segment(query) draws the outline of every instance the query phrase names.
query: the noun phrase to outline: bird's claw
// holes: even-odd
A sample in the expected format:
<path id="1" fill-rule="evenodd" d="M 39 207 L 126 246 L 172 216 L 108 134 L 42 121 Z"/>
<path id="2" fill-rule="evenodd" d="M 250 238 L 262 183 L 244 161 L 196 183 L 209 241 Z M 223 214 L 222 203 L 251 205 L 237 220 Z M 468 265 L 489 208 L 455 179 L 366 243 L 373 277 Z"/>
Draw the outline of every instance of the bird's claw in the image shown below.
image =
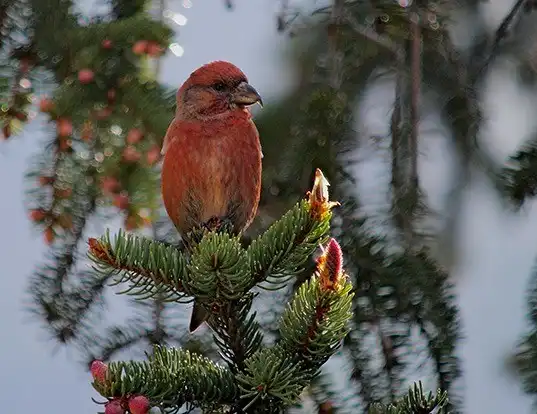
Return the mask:
<path id="1" fill-rule="evenodd" d="M 214 231 L 218 231 L 222 225 L 222 221 L 217 217 L 213 217 L 204 223 L 203 222 L 203 227 L 209 231 L 209 232 Z"/>

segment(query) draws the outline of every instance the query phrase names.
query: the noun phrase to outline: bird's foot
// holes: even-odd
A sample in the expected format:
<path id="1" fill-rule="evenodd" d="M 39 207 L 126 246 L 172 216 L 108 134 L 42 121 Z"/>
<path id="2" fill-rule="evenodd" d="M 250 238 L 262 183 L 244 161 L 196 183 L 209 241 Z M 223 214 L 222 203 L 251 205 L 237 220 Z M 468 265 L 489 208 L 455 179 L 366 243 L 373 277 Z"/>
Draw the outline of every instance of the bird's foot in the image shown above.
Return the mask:
<path id="1" fill-rule="evenodd" d="M 213 232 L 220 233 L 228 233 L 232 234 L 234 229 L 233 222 L 227 218 L 213 217 L 208 220 L 200 224 L 200 225 L 189 232 L 186 239 L 190 242 L 186 243 L 190 251 L 193 249 L 195 245 L 199 244 L 205 235 L 205 234 Z"/>
<path id="2" fill-rule="evenodd" d="M 232 233 L 234 228 L 233 223 L 229 218 L 225 217 L 213 217 L 203 224 L 204 228 L 209 231 L 212 232 L 212 231 L 221 233 L 223 232 L 228 233 Z"/>
<path id="3" fill-rule="evenodd" d="M 204 223 L 203 222 L 203 226 L 207 231 L 212 232 L 210 231 L 215 231 L 215 232 L 219 230 L 221 226 L 221 222 L 220 218 L 216 217 L 211 217 L 211 218 Z"/>

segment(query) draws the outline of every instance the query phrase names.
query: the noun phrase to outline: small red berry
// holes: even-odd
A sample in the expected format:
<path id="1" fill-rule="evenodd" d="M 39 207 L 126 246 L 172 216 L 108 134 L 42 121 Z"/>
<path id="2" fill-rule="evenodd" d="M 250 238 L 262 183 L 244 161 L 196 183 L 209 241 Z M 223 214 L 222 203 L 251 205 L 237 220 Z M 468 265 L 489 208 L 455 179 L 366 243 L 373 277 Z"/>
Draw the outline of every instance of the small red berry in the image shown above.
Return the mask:
<path id="1" fill-rule="evenodd" d="M 28 115 L 26 113 L 22 112 L 16 112 L 14 115 L 19 121 L 26 122 L 28 119 Z"/>
<path id="2" fill-rule="evenodd" d="M 113 103 L 115 101 L 116 97 L 116 90 L 112 88 L 113 89 L 109 89 L 107 93 L 107 99 L 108 103 Z"/>
<path id="3" fill-rule="evenodd" d="M 134 147 L 129 145 L 124 149 L 123 154 L 123 159 L 128 162 L 136 162 L 140 159 L 141 155 L 139 151 Z"/>
<path id="4" fill-rule="evenodd" d="M 54 183 L 55 179 L 55 177 L 40 176 L 38 181 L 41 186 L 51 185 Z"/>
<path id="5" fill-rule="evenodd" d="M 139 395 L 130 399 L 128 404 L 131 414 L 145 414 L 149 411 L 150 405 L 149 400 L 144 396 Z"/>
<path id="6" fill-rule="evenodd" d="M 9 122 L 7 122 L 3 127 L 3 134 L 5 139 L 9 138 L 11 135 L 11 126 Z"/>
<path id="7" fill-rule="evenodd" d="M 47 227 L 44 234 L 45 242 L 49 245 L 50 245 L 54 242 L 55 236 L 55 235 L 54 231 L 52 227 Z"/>
<path id="8" fill-rule="evenodd" d="M 148 46 L 148 42 L 144 40 L 140 40 L 135 43 L 132 48 L 133 52 L 137 55 L 142 55 L 146 53 L 147 53 Z"/>
<path id="9" fill-rule="evenodd" d="M 129 204 L 129 198 L 127 194 L 126 193 L 122 193 L 114 196 L 113 204 L 118 208 L 123 210 L 128 208 Z"/>
<path id="10" fill-rule="evenodd" d="M 146 157 L 149 165 L 152 165 L 159 161 L 159 160 L 161 156 L 161 151 L 158 145 L 156 145 L 149 149 L 149 150 Z"/>
<path id="11" fill-rule="evenodd" d="M 73 132 L 73 126 L 71 122 L 67 119 L 63 118 L 59 118 L 57 121 L 57 127 L 58 135 L 62 137 L 70 137 Z"/>
<path id="12" fill-rule="evenodd" d="M 112 41 L 109 39 L 104 39 L 101 43 L 102 48 L 105 49 L 111 49 L 112 47 Z"/>
<path id="13" fill-rule="evenodd" d="M 318 413 L 321 414 L 331 414 L 334 412 L 334 408 L 332 403 L 331 402 L 327 400 L 328 401 L 323 402 L 319 407 Z"/>
<path id="14" fill-rule="evenodd" d="M 30 215 L 30 219 L 35 222 L 39 222 L 45 219 L 46 215 L 46 211 L 45 211 L 41 209 L 34 209 L 36 210 L 31 210 Z"/>
<path id="15" fill-rule="evenodd" d="M 118 180 L 114 177 L 103 177 L 101 183 L 101 188 L 104 194 L 110 195 L 116 193 L 120 187 L 120 184 Z"/>
<path id="16" fill-rule="evenodd" d="M 83 69 L 78 72 L 78 78 L 81 84 L 88 84 L 94 80 L 94 72 L 90 69 Z"/>
<path id="17" fill-rule="evenodd" d="M 143 133 L 140 129 L 136 128 L 131 128 L 133 129 L 130 129 L 127 135 L 126 140 L 128 144 L 135 144 L 139 142 L 143 139 Z"/>
<path id="18" fill-rule="evenodd" d="M 108 369 L 108 365 L 103 362 L 99 360 L 94 360 L 91 364 L 90 370 L 93 377 L 95 381 L 99 382 L 103 382 L 106 380 L 106 376 Z"/>
<path id="19" fill-rule="evenodd" d="M 147 54 L 152 57 L 158 57 L 163 54 L 163 49 L 158 43 L 154 42 L 149 42 L 147 48 Z"/>
<path id="20" fill-rule="evenodd" d="M 39 105 L 39 110 L 44 113 L 47 113 L 52 111 L 54 107 L 54 103 L 51 99 L 47 98 L 44 98 L 40 100 Z"/>

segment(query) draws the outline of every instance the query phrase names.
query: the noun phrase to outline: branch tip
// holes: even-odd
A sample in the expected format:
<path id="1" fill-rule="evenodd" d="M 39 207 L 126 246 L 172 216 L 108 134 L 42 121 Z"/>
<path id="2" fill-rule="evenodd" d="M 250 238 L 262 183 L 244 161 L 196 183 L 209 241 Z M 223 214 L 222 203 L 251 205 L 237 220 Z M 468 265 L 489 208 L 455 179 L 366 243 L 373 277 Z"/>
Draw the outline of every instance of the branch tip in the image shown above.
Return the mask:
<path id="1" fill-rule="evenodd" d="M 339 204 L 341 203 L 329 201 L 329 195 L 328 188 L 330 185 L 321 170 L 318 167 L 315 172 L 314 184 L 313 185 L 312 190 L 307 193 L 308 201 L 310 205 L 310 213 L 315 218 L 322 219 L 333 207 L 341 205 Z"/>

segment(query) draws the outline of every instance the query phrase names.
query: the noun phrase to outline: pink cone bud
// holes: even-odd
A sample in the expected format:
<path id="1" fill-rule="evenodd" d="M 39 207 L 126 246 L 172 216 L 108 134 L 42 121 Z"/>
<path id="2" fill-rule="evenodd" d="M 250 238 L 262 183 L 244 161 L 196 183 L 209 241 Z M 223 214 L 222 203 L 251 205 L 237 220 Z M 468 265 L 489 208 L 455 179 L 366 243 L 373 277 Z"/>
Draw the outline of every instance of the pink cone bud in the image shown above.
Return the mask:
<path id="1" fill-rule="evenodd" d="M 334 282 L 340 277 L 343 269 L 342 268 L 343 257 L 341 248 L 338 242 L 333 238 L 331 238 L 326 249 L 326 264 L 331 278 Z"/>
<path id="2" fill-rule="evenodd" d="M 96 360 L 92 362 L 90 370 L 93 377 L 95 381 L 101 382 L 105 381 L 108 368 L 107 364 L 101 361 L 97 360 Z"/>
<path id="3" fill-rule="evenodd" d="M 105 404 L 105 414 L 123 414 L 126 412 L 125 411 L 121 405 L 121 402 L 118 400 L 113 400 Z"/>
<path id="4" fill-rule="evenodd" d="M 332 237 L 324 250 L 323 248 L 323 253 L 317 260 L 317 270 L 321 286 L 324 291 L 328 290 L 332 291 L 336 290 L 343 275 L 343 270 L 342 266 L 343 258 L 341 248 L 337 241 L 333 238 Z"/>
<path id="5" fill-rule="evenodd" d="M 144 414 L 148 413 L 150 406 L 149 400 L 144 396 L 139 395 L 139 396 L 134 397 L 129 400 L 129 409 L 131 413 L 132 414 Z"/>

